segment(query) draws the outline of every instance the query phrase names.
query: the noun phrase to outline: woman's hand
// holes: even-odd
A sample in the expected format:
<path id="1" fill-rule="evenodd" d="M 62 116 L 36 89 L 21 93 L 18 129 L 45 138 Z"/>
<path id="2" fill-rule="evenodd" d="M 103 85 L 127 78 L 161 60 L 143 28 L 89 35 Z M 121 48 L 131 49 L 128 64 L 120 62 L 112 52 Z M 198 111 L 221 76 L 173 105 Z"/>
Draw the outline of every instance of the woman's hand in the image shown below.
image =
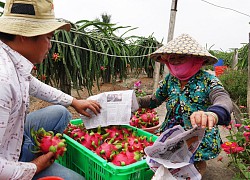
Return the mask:
<path id="1" fill-rule="evenodd" d="M 53 152 L 49 152 L 46 154 L 44 154 L 38 157 L 32 161 L 30 162 L 33 163 L 37 166 L 37 168 L 35 175 L 36 174 L 37 174 L 48 167 L 54 163 L 55 158 L 55 154 Z"/>
<path id="2" fill-rule="evenodd" d="M 88 109 L 90 109 L 96 116 L 99 112 L 100 113 L 101 106 L 100 105 L 97 101 L 93 100 L 78 100 L 74 98 L 71 105 L 77 112 L 88 117 L 92 117 L 91 116 L 88 112 L 85 111 Z"/>
<path id="3" fill-rule="evenodd" d="M 191 123 L 193 127 L 200 126 L 203 128 L 208 127 L 210 129 L 212 129 L 214 125 L 216 125 L 218 122 L 218 116 L 213 112 L 208 112 L 200 111 L 196 111 L 198 112 L 193 112 L 191 116 L 190 117 Z"/>

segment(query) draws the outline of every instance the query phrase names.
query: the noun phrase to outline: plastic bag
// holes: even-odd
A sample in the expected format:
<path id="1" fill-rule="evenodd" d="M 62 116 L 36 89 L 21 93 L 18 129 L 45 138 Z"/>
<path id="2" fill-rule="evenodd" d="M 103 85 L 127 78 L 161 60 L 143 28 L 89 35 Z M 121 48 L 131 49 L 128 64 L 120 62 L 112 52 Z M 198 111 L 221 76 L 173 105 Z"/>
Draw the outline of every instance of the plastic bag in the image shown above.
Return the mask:
<path id="1" fill-rule="evenodd" d="M 176 180 L 176 178 L 174 178 L 167 168 L 165 168 L 162 164 L 156 171 L 154 175 L 151 180 Z"/>

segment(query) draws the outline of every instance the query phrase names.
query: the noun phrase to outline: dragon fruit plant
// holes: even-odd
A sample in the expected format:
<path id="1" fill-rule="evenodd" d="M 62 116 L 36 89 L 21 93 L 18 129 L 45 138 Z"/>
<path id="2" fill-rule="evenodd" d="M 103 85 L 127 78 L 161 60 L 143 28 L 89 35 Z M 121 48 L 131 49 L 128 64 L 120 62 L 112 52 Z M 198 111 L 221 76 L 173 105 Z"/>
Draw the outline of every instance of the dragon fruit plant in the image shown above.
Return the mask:
<path id="1" fill-rule="evenodd" d="M 145 91 L 141 89 L 141 81 L 138 81 L 134 83 L 134 89 L 136 97 L 142 97 L 147 95 Z"/>
<path id="2" fill-rule="evenodd" d="M 140 108 L 135 112 L 134 112 L 130 120 L 130 125 L 139 128 L 148 128 L 156 126 L 159 124 L 159 118 L 156 111 L 154 109 L 144 108 Z"/>
<path id="3" fill-rule="evenodd" d="M 145 154 L 144 152 L 144 148 L 153 144 L 152 137 L 148 138 L 145 136 L 136 136 L 136 132 L 131 129 L 126 128 L 121 126 L 116 126 L 100 127 L 93 129 L 87 130 L 83 127 L 83 123 L 76 125 L 72 125 L 70 122 L 64 132 L 64 133 L 80 143 L 87 148 L 96 153 L 96 154 L 109 162 L 111 162 L 115 165 L 119 166 L 123 166 L 131 164 L 136 162 L 142 159 Z"/>
<path id="4" fill-rule="evenodd" d="M 32 152 L 37 153 L 41 153 L 45 154 L 46 153 L 51 152 L 55 153 L 55 158 L 58 158 L 59 156 L 63 156 L 65 151 L 67 150 L 66 148 L 65 139 L 62 138 L 62 134 L 61 133 L 57 133 L 56 135 L 51 131 L 45 131 L 44 128 L 41 128 L 36 131 L 32 128 L 31 131 L 31 135 L 34 140 L 35 144 L 34 148 L 32 151 Z"/>

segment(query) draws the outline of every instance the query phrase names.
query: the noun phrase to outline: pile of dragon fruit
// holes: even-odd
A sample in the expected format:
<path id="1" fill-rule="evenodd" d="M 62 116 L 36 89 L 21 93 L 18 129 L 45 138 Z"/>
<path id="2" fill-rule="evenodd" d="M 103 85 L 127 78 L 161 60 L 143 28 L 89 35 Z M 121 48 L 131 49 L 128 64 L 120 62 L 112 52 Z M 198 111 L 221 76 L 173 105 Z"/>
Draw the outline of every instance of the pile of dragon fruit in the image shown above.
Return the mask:
<path id="1" fill-rule="evenodd" d="M 82 123 L 78 125 L 74 125 L 69 123 L 67 127 L 64 132 L 64 133 L 72 138 L 87 148 L 91 150 L 101 157 L 109 162 L 111 162 L 115 165 L 119 166 L 123 166 L 131 164 L 136 162 L 142 159 L 145 155 L 144 148 L 153 144 L 152 137 L 151 135 L 147 140 L 147 136 L 136 136 L 137 133 L 130 128 L 126 128 L 121 126 L 116 126 L 100 127 L 86 130 L 86 129 Z"/>
<path id="2" fill-rule="evenodd" d="M 130 120 L 130 125 L 139 128 L 148 128 L 156 126 L 159 124 L 159 118 L 155 109 L 144 108 L 140 108 L 135 112 L 134 112 Z"/>
<path id="3" fill-rule="evenodd" d="M 32 151 L 34 153 L 40 153 L 44 154 L 50 152 L 56 153 L 55 154 L 55 156 L 56 160 L 59 156 L 63 156 L 65 151 L 68 149 L 66 149 L 65 138 L 64 140 L 61 133 L 54 134 L 52 131 L 45 131 L 44 128 L 41 128 L 36 131 L 32 128 L 31 131 L 31 135 L 34 140 L 35 144 Z"/>

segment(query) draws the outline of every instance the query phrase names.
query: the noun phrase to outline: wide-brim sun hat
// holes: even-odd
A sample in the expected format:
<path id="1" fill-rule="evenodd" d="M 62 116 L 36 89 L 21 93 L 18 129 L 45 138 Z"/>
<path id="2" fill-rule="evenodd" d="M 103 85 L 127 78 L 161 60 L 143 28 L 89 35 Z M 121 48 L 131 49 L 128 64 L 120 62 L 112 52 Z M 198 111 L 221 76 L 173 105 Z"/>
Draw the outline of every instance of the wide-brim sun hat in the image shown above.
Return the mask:
<path id="1" fill-rule="evenodd" d="M 55 18 L 53 0 L 6 0 L 3 14 L 0 18 L 0 32 L 16 35 L 19 35 L 27 37 L 31 37 L 46 34 L 60 29 L 64 30 L 69 31 L 71 27 L 70 23 L 67 22 L 61 19 L 60 20 Z"/>
<path id="2" fill-rule="evenodd" d="M 161 58 L 161 56 L 166 55 L 187 55 L 195 57 L 200 57 L 204 59 L 204 65 L 210 65 L 214 64 L 218 61 L 216 57 L 211 54 L 204 48 L 193 38 L 190 35 L 186 34 L 181 34 L 181 35 L 174 39 L 170 41 L 165 45 L 161 47 L 151 54 L 150 55 L 151 58 L 157 61 L 164 62 L 164 59 Z"/>

